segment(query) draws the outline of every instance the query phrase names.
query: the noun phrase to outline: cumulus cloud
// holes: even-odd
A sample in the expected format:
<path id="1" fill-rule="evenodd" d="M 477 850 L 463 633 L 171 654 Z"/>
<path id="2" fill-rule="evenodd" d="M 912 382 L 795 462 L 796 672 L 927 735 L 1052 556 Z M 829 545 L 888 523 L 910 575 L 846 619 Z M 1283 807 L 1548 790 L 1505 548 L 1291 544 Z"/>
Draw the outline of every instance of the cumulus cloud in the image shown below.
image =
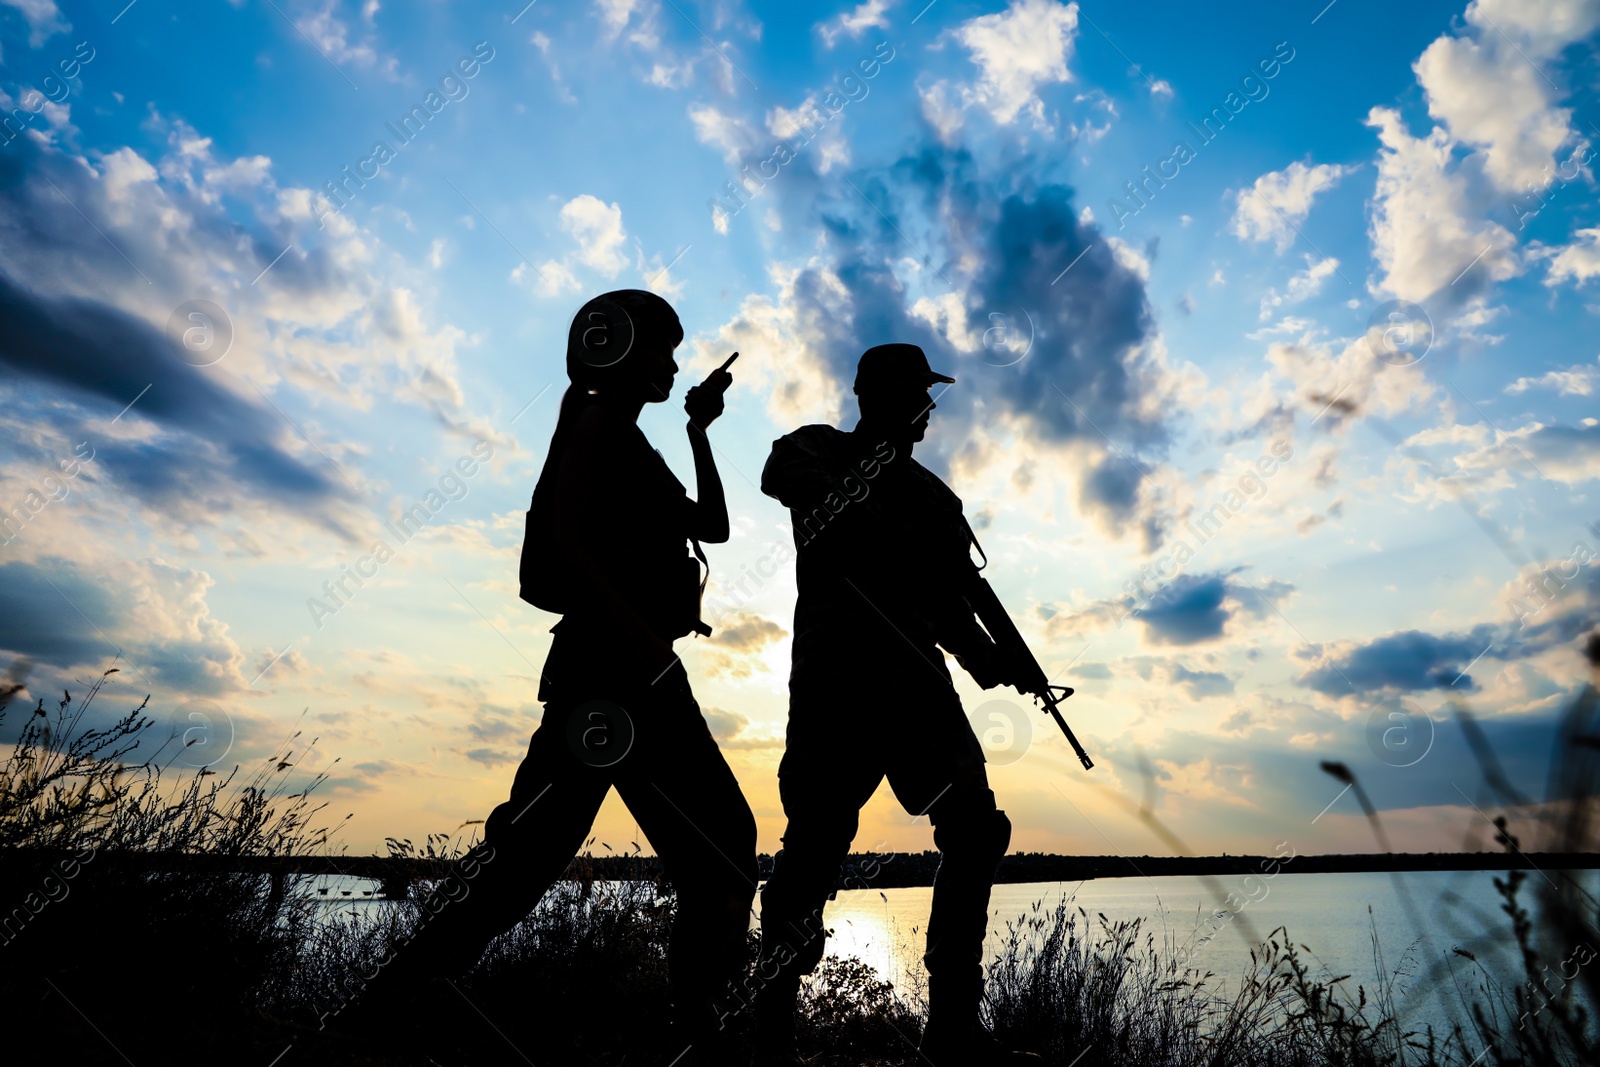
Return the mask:
<path id="1" fill-rule="evenodd" d="M 1077 204 L 1071 188 L 1030 180 L 1028 167 L 1009 166 L 988 174 L 967 151 L 947 148 L 931 136 L 891 166 L 847 174 L 848 183 L 820 181 L 817 161 L 801 154 L 783 173 L 796 192 L 773 201 L 783 229 L 814 230 L 821 235 L 813 255 L 768 265 L 771 292 L 748 295 L 728 322 L 692 340 L 697 353 L 688 370 L 710 370 L 731 350 L 784 352 L 785 360 L 753 363 L 739 381 L 765 399 L 768 415 L 780 425 L 819 421 L 848 423 L 855 411 L 850 388 L 856 361 L 866 347 L 892 339 L 919 344 L 960 382 L 940 397 L 934 432 L 918 454 L 969 488 L 1012 476 L 1022 462 L 1057 487 L 1075 495 L 1088 518 L 1114 538 L 1136 537 L 1153 546 L 1170 523 L 1149 477 L 1158 471 L 1169 439 L 1165 401 L 1173 387 L 1145 291 L 1153 252 L 1109 239 Z"/>
<path id="2" fill-rule="evenodd" d="M 1280 294 L 1274 287 L 1261 299 L 1260 321 L 1268 321 L 1277 307 L 1303 301 L 1319 293 L 1327 279 L 1337 273 L 1339 261 L 1334 257 L 1318 258 L 1308 254 L 1305 258 L 1306 269 L 1291 276 L 1284 293 Z M 1307 320 L 1287 320 L 1303 324 Z"/>
<path id="3" fill-rule="evenodd" d="M 1470 632 L 1440 636 L 1414 630 L 1389 634 L 1329 656 L 1326 662 L 1302 675 L 1300 684 L 1331 696 L 1355 695 L 1383 689 L 1405 692 L 1455 688 L 1465 693 L 1476 689 L 1476 683 L 1468 672 L 1471 663 L 1480 655 L 1491 651 L 1495 628 L 1485 624 Z"/>
<path id="4" fill-rule="evenodd" d="M 226 305 L 236 327 L 236 342 L 225 367 L 246 369 L 272 382 L 284 375 L 304 387 L 323 390 L 363 407 L 381 384 L 385 391 L 423 375 L 453 380 L 453 345 L 460 331 L 427 329 L 408 291 L 392 279 L 405 271 L 381 257 L 381 244 L 346 217 L 333 215 L 319 232 L 310 190 L 278 187 L 263 156 L 229 161 L 215 158 L 210 141 L 180 122 L 170 124 L 156 115 L 151 125 L 167 134 L 168 153 L 148 159 L 126 147 L 103 154 L 94 165 L 45 151 L 18 166 L 29 179 L 9 188 L 8 241 L 0 255 L 0 266 L 38 291 L 111 300 L 161 326 L 176 303 L 202 295 Z M 371 348 L 380 337 L 396 343 L 393 361 L 397 381 L 382 380 Z M 30 214 L 49 222 L 48 242 L 13 221 Z M 261 337 L 276 339 L 272 354 L 288 365 L 266 369 L 263 358 L 269 350 L 250 342 Z M 259 219 L 256 228 L 240 230 L 229 203 Z M 442 419 L 460 414 L 440 408 Z"/>
<path id="5" fill-rule="evenodd" d="M 1485 176 L 1504 192 L 1519 191 L 1542 180 L 1557 151 L 1572 135 L 1569 110 L 1548 106 L 1549 88 L 1540 72 L 1497 37 L 1488 35 L 1479 40 L 1447 36 L 1435 40 L 1414 64 L 1417 77 L 1427 94 L 1429 115 L 1445 124 L 1457 141 L 1483 149 Z"/>
<path id="6" fill-rule="evenodd" d="M 771 134 L 786 143 L 808 145 L 815 140 L 816 173 L 827 174 L 837 165 L 850 163 L 850 145 L 840 124 L 831 122 L 834 111 L 827 107 L 825 101 L 835 95 L 831 89 L 822 94 L 821 101 L 817 93 L 810 93 L 794 110 L 778 106 L 769 110 L 766 115 L 766 127 Z M 811 132 L 820 129 L 820 134 Z"/>
<path id="7" fill-rule="evenodd" d="M 1367 640 L 1349 641 L 1313 650 L 1317 663 L 1297 680 L 1300 685 L 1333 697 L 1362 696 L 1379 692 L 1399 694 L 1432 690 L 1476 691 L 1483 687 L 1474 675 L 1491 674 L 1487 662 L 1511 663 L 1573 643 L 1596 626 L 1595 594 L 1600 591 L 1600 573 L 1591 565 L 1580 582 L 1572 584 L 1558 605 L 1524 619 L 1474 625 L 1470 629 L 1437 634 L 1414 629 L 1389 633 Z M 1587 596 L 1581 595 L 1580 585 L 1587 589 Z"/>
<path id="8" fill-rule="evenodd" d="M 307 507 L 335 492 L 332 476 L 323 464 L 310 465 L 287 453 L 285 439 L 291 432 L 275 413 L 222 387 L 179 359 L 165 336 L 138 318 L 107 304 L 80 298 L 47 298 L 28 292 L 0 273 L 0 315 L 9 325 L 0 342 L 0 361 L 19 374 L 56 383 L 103 410 L 117 410 L 138 399 L 140 415 L 171 431 L 163 435 L 136 439 L 116 438 L 78 426 L 79 434 L 99 440 L 94 457 L 124 485 L 157 506 L 229 495 L 229 488 L 242 485 L 284 504 Z"/>
<path id="9" fill-rule="evenodd" d="M 752 654 L 759 652 L 768 645 L 787 636 L 788 632 L 782 625 L 766 617 L 748 613 L 736 612 L 723 617 L 708 643 L 729 649 L 735 652 Z"/>
<path id="10" fill-rule="evenodd" d="M 1288 597 L 1294 587 L 1285 583 L 1267 582 L 1247 583 L 1234 578 L 1238 570 L 1195 574 L 1183 573 L 1161 586 L 1135 616 L 1145 627 L 1145 635 L 1152 644 L 1186 646 L 1214 641 L 1223 637 L 1227 623 L 1241 611 L 1260 617 L 1270 612 L 1274 605 Z"/>
<path id="11" fill-rule="evenodd" d="M 750 736 L 747 732 L 750 724 L 748 717 L 738 712 L 711 706 L 702 706 L 702 713 L 711 732 L 721 748 L 731 750 L 744 750 L 781 748 L 784 742 L 781 737 Z"/>
<path id="12" fill-rule="evenodd" d="M 306 396 L 360 411 L 381 398 L 427 411 L 448 432 L 513 445 L 482 418 L 468 415 L 454 360 L 463 331 L 429 325 L 415 294 L 401 282 L 411 269 L 389 255 L 378 240 L 346 216 L 333 216 L 319 229 L 309 189 L 278 187 L 266 157 L 218 158 L 211 141 L 184 124 L 152 114 L 146 129 L 167 143 L 147 156 L 128 147 L 70 156 L 48 144 L 19 140 L 0 160 L 0 299 L 9 328 L 0 339 L 0 365 L 10 371 L 0 390 L 12 402 L 0 414 L 8 429 L 0 454 L 15 456 L 22 447 L 64 454 L 84 440 L 97 452 L 89 480 L 101 479 L 176 538 L 210 527 L 238 551 L 260 553 L 253 531 L 308 523 L 344 537 L 365 518 L 356 509 L 369 490 L 359 447 L 323 432 L 305 409 Z M 166 332 L 176 308 L 198 297 L 219 305 L 232 329 L 232 345 L 220 363 L 198 368 L 182 359 Z M 47 426 L 20 413 L 14 401 L 18 389 L 40 390 L 54 409 Z"/>
<path id="13" fill-rule="evenodd" d="M 628 258 L 620 252 L 626 238 L 622 224 L 621 208 L 615 203 L 608 205 L 591 195 L 582 194 L 562 206 L 559 217 L 562 226 L 579 244 L 578 261 L 605 276 L 614 276 L 628 265 Z"/>
<path id="14" fill-rule="evenodd" d="M 1168 441 L 1161 400 L 1166 386 L 1145 286 L 1145 258 L 1120 252 L 1079 210 L 1069 187 L 1031 184 L 1016 168 L 985 175 L 969 154 L 928 143 L 887 170 L 852 177 L 847 198 L 818 202 L 826 239 L 815 257 L 773 273 L 782 284 L 778 299 L 754 298 L 706 344 L 705 360 L 742 339 L 769 335 L 789 356 L 770 393 L 769 409 L 805 419 L 848 417 L 853 403 L 847 387 L 863 349 L 890 340 L 914 342 L 958 378 L 958 385 L 941 395 L 929 463 L 980 470 L 996 426 L 1023 440 L 1027 448 L 1062 453 L 1047 469 L 1064 472 L 1092 517 L 1115 536 L 1159 536 L 1161 522 L 1143 485 Z M 990 350 L 997 315 L 1008 332 L 1005 352 Z"/>
<path id="15" fill-rule="evenodd" d="M 1468 6 L 1463 26 L 1434 40 L 1412 65 L 1436 125 L 1425 138 L 1414 138 L 1392 108 L 1373 108 L 1366 122 L 1380 132 L 1379 179 L 1373 203 L 1371 232 L 1374 254 L 1382 271 L 1378 290 L 1429 306 L 1436 314 L 1466 311 L 1461 323 L 1487 315 L 1482 299 L 1493 283 L 1516 276 L 1523 268 L 1514 236 L 1487 216 L 1510 195 L 1548 187 L 1558 152 L 1568 143 L 1588 144 L 1572 126 L 1572 110 L 1556 105 L 1563 93 L 1545 70 L 1569 45 L 1591 36 L 1600 25 L 1600 1 L 1476 0 Z M 1592 276 L 1582 239 L 1566 255 L 1555 254 L 1547 284 Z"/>
<path id="16" fill-rule="evenodd" d="M 1234 680 L 1229 676 L 1220 672 L 1188 669 L 1181 664 L 1174 664 L 1171 669 L 1172 681 L 1186 690 L 1191 700 L 1200 700 L 1208 697 L 1228 695 L 1234 692 Z"/>
<path id="17" fill-rule="evenodd" d="M 954 87 L 964 107 L 981 107 L 1000 125 L 1013 125 L 1022 114 L 1028 116 L 1036 128 L 1050 130 L 1039 90 L 1046 85 L 1067 83 L 1073 79 L 1068 65 L 1078 32 L 1078 4 L 1047 0 L 1013 0 L 1006 11 L 974 17 L 948 33 L 968 51 L 971 62 L 979 68 L 977 84 Z M 947 82 L 940 81 L 924 90 L 925 107 L 932 107 L 936 113 L 946 110 L 945 95 L 952 90 Z"/>
<path id="18" fill-rule="evenodd" d="M 368 33 L 360 35 L 334 13 L 340 0 L 322 0 L 321 4 L 309 6 L 292 20 L 296 30 L 334 64 L 348 63 L 358 67 L 377 68 L 391 78 L 397 77 L 398 59 L 394 57 L 381 57 L 374 43 L 374 35 L 371 31 L 377 4 L 371 4 L 365 11 Z"/>
<path id="19" fill-rule="evenodd" d="M 1505 435 L 1500 443 L 1485 449 L 1481 456 L 1465 458 L 1464 466 L 1482 462 L 1509 469 L 1528 470 L 1530 463 L 1538 468 L 1532 474 L 1571 485 L 1600 479 L 1600 424 L 1587 418 L 1582 424 L 1575 426 L 1534 423 Z"/>
<path id="20" fill-rule="evenodd" d="M 698 364 L 707 370 L 721 362 L 729 351 L 784 352 L 788 357 L 780 364 L 758 361 L 741 369 L 737 387 L 747 387 L 765 397 L 766 413 L 779 425 L 795 425 L 811 421 L 839 421 L 845 393 L 816 341 L 825 325 L 819 319 L 830 305 L 842 312 L 847 294 L 841 281 L 820 256 L 800 265 L 775 265 L 768 269 L 774 291 L 771 295 L 756 293 L 746 296 L 733 316 L 709 337 L 695 337 Z"/>
<path id="21" fill-rule="evenodd" d="M 711 105 L 693 105 L 688 112 L 697 140 L 722 150 L 726 163 L 738 164 L 746 148 L 752 147 L 756 139 L 754 129 L 743 120 Z"/>
<path id="22" fill-rule="evenodd" d="M 1136 656 L 1128 661 L 1140 678 L 1146 681 L 1156 680 L 1184 690 L 1191 701 L 1199 701 L 1207 698 L 1232 694 L 1235 688 L 1233 678 L 1222 672 L 1190 668 L 1178 662 L 1149 656 Z M 1072 673 L 1076 677 L 1096 677 L 1075 669 Z"/>
<path id="23" fill-rule="evenodd" d="M 1575 230 L 1573 241 L 1565 246 L 1552 249 L 1538 249 L 1533 255 L 1549 261 L 1545 282 L 1547 286 L 1554 287 L 1566 281 L 1572 281 L 1580 288 L 1591 279 L 1600 276 L 1600 227 Z"/>
<path id="24" fill-rule="evenodd" d="M 1336 186 L 1342 178 L 1356 168 L 1329 164 L 1310 166 L 1296 160 L 1283 170 L 1263 174 L 1249 187 L 1236 193 L 1236 209 L 1231 222 L 1233 233 L 1240 238 L 1256 242 L 1275 241 L 1279 251 L 1287 250 L 1297 237 L 1294 228 L 1307 218 L 1317 195 Z"/>
<path id="25" fill-rule="evenodd" d="M 636 261 L 623 252 L 628 241 L 619 204 L 607 204 L 591 194 L 581 194 L 564 204 L 558 214 L 558 222 L 578 246 L 561 259 L 548 259 L 535 271 L 537 288 L 544 296 L 583 291 L 584 283 L 578 269 L 612 279 Z M 528 281 L 528 263 L 521 263 L 512 272 L 513 281 Z M 642 255 L 637 262 L 642 266 Z"/>
<path id="26" fill-rule="evenodd" d="M 962 108 L 955 99 L 948 82 L 938 81 L 920 91 L 919 96 L 923 117 L 945 145 L 955 145 L 962 131 L 964 123 Z"/>
<path id="27" fill-rule="evenodd" d="M 1275 376 L 1288 386 L 1320 426 L 1334 432 L 1343 429 L 1360 413 L 1396 414 L 1413 410 L 1437 391 L 1418 364 L 1391 366 L 1373 357 L 1374 350 L 1365 336 L 1352 341 L 1335 344 L 1317 342 L 1306 336 L 1296 341 L 1275 342 L 1269 346 L 1265 357 Z M 1277 417 L 1277 410 L 1268 410 L 1263 418 Z M 1274 389 L 1270 395 L 1279 396 L 1283 389 Z"/>
<path id="28" fill-rule="evenodd" d="M 1437 483 L 1435 489 L 1453 496 L 1462 492 L 1511 488 L 1515 477 L 1577 485 L 1600 477 L 1600 423 L 1586 418 L 1578 425 L 1546 424 L 1536 421 L 1504 432 L 1489 426 L 1457 427 L 1450 431 L 1423 431 L 1408 438 L 1405 445 L 1415 448 L 1438 444 L 1450 448 L 1445 468 L 1429 474 L 1429 480 Z"/>
<path id="29" fill-rule="evenodd" d="M 12 561 L 0 566 L 0 648 L 61 668 L 107 661 L 117 655 L 117 649 L 89 619 L 102 619 L 101 625 L 116 628 L 122 617 L 123 606 L 110 592 L 72 567 L 56 561 L 39 566 L 19 561 Z"/>
<path id="30" fill-rule="evenodd" d="M 1425 91 L 1430 116 L 1445 124 L 1454 140 L 1481 150 L 1484 175 L 1502 192 L 1519 192 L 1531 185 L 1542 185 L 1559 149 L 1574 137 L 1570 109 L 1553 106 L 1554 86 L 1537 64 L 1555 58 L 1565 46 L 1590 36 L 1600 24 L 1600 5 L 1592 0 L 1522 2 L 1518 0 L 1474 0 L 1464 16 L 1472 31 L 1438 37 L 1413 64 L 1419 83 Z"/>
<path id="31" fill-rule="evenodd" d="M 0 0 L 0 3 L 19 12 L 29 26 L 29 45 L 34 48 L 40 48 L 49 37 L 57 33 L 65 33 L 71 29 L 71 25 L 63 16 L 54 0 Z"/>
<path id="32" fill-rule="evenodd" d="M 1435 126 L 1425 138 L 1412 137 L 1397 110 L 1373 107 L 1366 123 L 1377 130 L 1381 145 L 1370 229 L 1373 253 L 1382 272 L 1379 290 L 1421 304 L 1438 295 L 1446 302 L 1457 307 L 1483 292 L 1490 282 L 1511 278 L 1521 271 L 1515 237 L 1504 227 L 1483 217 L 1484 198 L 1474 196 L 1453 158 L 1453 144 L 1446 130 Z"/>
<path id="33" fill-rule="evenodd" d="M 1532 56 L 1543 58 L 1553 55 L 1570 43 L 1587 37 L 1600 27 L 1600 0 L 1472 0 L 1464 16 L 1469 23 L 1508 35 Z"/>
<path id="34" fill-rule="evenodd" d="M 1591 396 L 1600 390 L 1600 366 L 1579 364 L 1563 369 L 1549 371 L 1537 377 L 1520 377 L 1505 387 L 1503 391 L 1511 395 L 1521 394 L 1533 389 L 1554 389 L 1562 396 Z"/>
<path id="35" fill-rule="evenodd" d="M 833 48 L 841 38 L 848 36 L 853 39 L 859 39 L 867 29 L 875 27 L 885 28 L 890 24 L 886 15 L 891 0 L 866 0 L 857 7 L 842 13 L 830 20 L 817 24 L 816 28 L 827 48 Z"/>
<path id="36" fill-rule="evenodd" d="M 607 40 L 615 40 L 633 26 L 627 37 L 631 42 L 647 49 L 653 49 L 659 45 L 660 39 L 657 23 L 660 5 L 648 0 L 595 0 L 595 6 L 605 28 Z"/>
<path id="37" fill-rule="evenodd" d="M 700 670 L 709 677 L 751 678 L 758 672 L 767 673 L 771 668 L 761 655 L 763 649 L 788 637 L 788 631 L 774 621 L 758 615 L 734 612 L 717 620 L 712 637 L 697 645 L 695 656 Z"/>
<path id="38" fill-rule="evenodd" d="M 207 573 L 155 560 L 119 562 L 114 574 L 48 555 L 33 562 L 14 560 L 0 567 L 0 648 L 64 670 L 76 667 L 102 668 L 120 659 L 118 666 L 133 672 L 141 684 L 194 695 L 215 696 L 247 689 L 249 680 L 242 672 L 246 657 L 223 624 L 211 616 L 205 595 L 214 583 Z"/>
<path id="39" fill-rule="evenodd" d="M 519 761 L 521 757 L 518 753 L 483 747 L 460 751 L 462 756 L 468 760 L 490 769 Z"/>

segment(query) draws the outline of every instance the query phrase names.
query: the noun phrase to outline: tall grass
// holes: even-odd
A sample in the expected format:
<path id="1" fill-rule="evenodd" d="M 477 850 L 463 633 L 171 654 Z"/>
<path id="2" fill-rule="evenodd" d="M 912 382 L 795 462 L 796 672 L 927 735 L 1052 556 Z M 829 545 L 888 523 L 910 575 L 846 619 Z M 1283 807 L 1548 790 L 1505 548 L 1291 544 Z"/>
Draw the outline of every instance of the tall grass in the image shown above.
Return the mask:
<path id="1" fill-rule="evenodd" d="M 430 991 L 425 1013 L 404 1018 L 365 1017 L 362 1026 L 319 1026 L 330 1010 L 360 999 L 364 979 L 419 921 L 428 886 L 416 885 L 405 899 L 330 906 L 308 879 L 288 882 L 219 870 L 140 871 L 118 859 L 128 853 L 185 853 L 230 856 L 302 855 L 330 848 L 313 793 L 323 778 L 290 787 L 292 737 L 253 773 L 174 775 L 170 752 L 139 759 L 153 735 L 142 705 L 99 729 L 84 726 L 109 674 L 83 695 L 30 709 L 0 774 L 0 925 L 0 998 L 17 1034 L 48 1034 L 58 1059 L 85 1064 L 296 1063 L 615 1065 L 669 1062 L 678 1050 L 666 1048 L 666 948 L 674 906 L 671 886 L 661 881 L 604 881 L 582 856 L 528 919 L 495 942 L 472 973 Z M 1440 961 L 1403 958 L 1388 971 L 1375 935 L 1372 974 L 1359 982 L 1309 966 L 1310 951 L 1280 927 L 1260 939 L 1243 974 L 1218 975 L 1177 962 L 1189 958 L 1138 921 L 1113 922 L 1065 903 L 1018 916 L 989 971 L 985 1019 L 1004 1040 L 1076 1067 L 1364 1067 L 1368 1065 L 1577 1067 L 1600 1062 L 1593 1015 L 1600 965 L 1566 963 L 1580 944 L 1600 947 L 1594 899 L 1568 878 L 1497 877 L 1504 918 L 1493 933 L 1484 922 Z M 858 960 L 830 957 L 804 989 L 799 1030 L 803 1050 L 820 1065 L 911 1064 L 925 1006 L 919 988 L 896 988 Z M 1509 791 L 1501 798 L 1552 852 L 1594 848 L 1595 692 L 1588 688 L 1567 717 L 1548 803 L 1535 806 Z M 1400 983 L 1440 985 L 1457 1000 L 1461 1020 L 1446 1033 L 1403 1031 L 1396 1008 Z M 469 845 L 456 830 L 415 844 L 390 840 L 391 855 L 450 859 Z M 1499 843 L 1513 853 L 1522 846 L 1502 816 Z M 746 1014 L 731 1016 L 740 1037 L 749 1038 Z"/>
<path id="2" fill-rule="evenodd" d="M 155 734 L 143 704 L 103 727 L 89 728 L 84 721 L 114 671 L 108 671 L 77 701 L 68 692 L 51 710 L 42 702 L 30 711 L 0 771 L 0 847 L 9 850 L 0 868 L 0 1004 L 45 1032 L 81 1034 L 71 1055 L 80 1062 L 177 1062 L 179 1044 L 216 1049 L 259 1040 L 264 1050 L 278 1035 L 270 1007 L 292 994 L 298 983 L 297 962 L 315 923 L 315 907 L 303 894 L 277 892 L 269 879 L 220 869 L 135 873 L 124 858 L 134 853 L 252 856 L 303 855 L 325 846 L 328 831 L 312 828 L 321 810 L 309 797 L 321 777 L 296 794 L 286 788 L 286 750 L 275 754 L 253 775 L 199 773 L 185 779 L 171 773 L 177 754 L 170 744 L 133 763 L 140 750 L 154 747 Z"/>

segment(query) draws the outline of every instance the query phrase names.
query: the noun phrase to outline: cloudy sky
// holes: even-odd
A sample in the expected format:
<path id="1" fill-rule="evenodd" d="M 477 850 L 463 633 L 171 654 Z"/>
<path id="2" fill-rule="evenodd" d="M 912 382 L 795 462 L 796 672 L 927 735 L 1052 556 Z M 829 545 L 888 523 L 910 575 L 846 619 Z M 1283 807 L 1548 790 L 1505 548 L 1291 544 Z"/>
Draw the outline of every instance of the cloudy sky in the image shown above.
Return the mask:
<path id="1" fill-rule="evenodd" d="M 1578 647 L 1596 612 L 1600 458 L 1600 212 L 1595 209 L 1599 0 L 1177 4 L 876 0 L 836 7 L 715 0 L 545 0 L 531 2 L 0 0 L 0 460 L 0 667 L 22 685 L 0 739 L 15 737 L 18 710 L 118 666 L 104 712 L 138 704 L 225 767 L 288 747 L 298 775 L 318 773 L 352 852 L 461 825 L 500 801 L 538 715 L 536 678 L 554 620 L 515 596 L 523 516 L 557 410 L 566 322 L 590 294 L 646 286 L 673 300 L 687 329 L 682 388 L 740 350 L 728 415 L 713 430 L 734 517 L 734 540 L 711 550 L 710 640 L 679 643 L 701 700 L 774 850 L 794 578 L 787 514 L 755 487 L 771 439 L 809 421 L 854 422 L 850 372 L 863 347 L 909 339 L 954 376 L 918 456 L 959 492 L 992 560 L 991 577 L 1050 674 L 1077 688 L 1068 713 L 1098 766 L 1087 774 L 1027 700 L 958 683 L 993 756 L 992 778 L 1024 850 L 1165 852 L 1132 811 L 1143 799 L 1194 851 L 1370 850 L 1361 809 L 1316 763 L 1338 758 L 1357 770 L 1400 848 L 1447 849 L 1487 841 L 1483 790 L 1452 708 L 1470 706 L 1511 775 L 1537 793 L 1557 712 L 1587 677 Z M 884 790 L 864 815 L 860 847 L 932 847 Z M 647 411 L 645 430 L 686 481 L 692 467 L 677 402 Z M 596 831 L 614 849 L 640 838 L 613 797 Z"/>

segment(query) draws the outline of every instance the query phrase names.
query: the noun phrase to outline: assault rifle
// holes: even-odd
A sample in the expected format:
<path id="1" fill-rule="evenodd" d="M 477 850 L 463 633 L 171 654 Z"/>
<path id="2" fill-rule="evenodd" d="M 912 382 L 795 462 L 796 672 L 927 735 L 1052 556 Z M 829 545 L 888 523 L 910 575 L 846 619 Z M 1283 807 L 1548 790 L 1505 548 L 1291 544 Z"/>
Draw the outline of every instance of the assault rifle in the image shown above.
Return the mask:
<path id="1" fill-rule="evenodd" d="M 966 525 L 967 535 L 983 560 L 983 564 L 974 563 L 961 593 L 986 631 L 1005 656 L 1026 670 L 1026 681 L 1012 684 L 1021 693 L 1032 696 L 1057 723 L 1085 769 L 1092 769 L 1093 763 L 1060 712 L 1059 704 L 1075 692 L 1071 687 L 1050 685 L 1046 675 L 990 585 L 980 572 L 989 562 L 970 526 Z"/>

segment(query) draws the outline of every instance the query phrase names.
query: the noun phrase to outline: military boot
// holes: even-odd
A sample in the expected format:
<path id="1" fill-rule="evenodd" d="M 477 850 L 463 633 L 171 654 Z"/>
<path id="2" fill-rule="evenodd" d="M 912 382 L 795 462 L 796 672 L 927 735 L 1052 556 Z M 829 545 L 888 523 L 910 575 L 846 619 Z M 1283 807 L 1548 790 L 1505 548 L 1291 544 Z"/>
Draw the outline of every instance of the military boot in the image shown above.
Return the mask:
<path id="1" fill-rule="evenodd" d="M 796 1007 L 799 985 L 799 979 L 780 976 L 759 990 L 754 1000 L 755 1030 L 755 1051 L 751 1067 L 801 1067 L 805 1061 L 798 1055 L 796 1035 Z"/>
<path id="2" fill-rule="evenodd" d="M 919 1055 L 935 1067 L 1008 1067 L 1042 1066 L 1044 1060 L 1034 1053 L 1011 1050 L 983 1028 L 979 1016 L 983 985 L 982 975 L 929 975 L 929 1018 L 919 1045 Z"/>

